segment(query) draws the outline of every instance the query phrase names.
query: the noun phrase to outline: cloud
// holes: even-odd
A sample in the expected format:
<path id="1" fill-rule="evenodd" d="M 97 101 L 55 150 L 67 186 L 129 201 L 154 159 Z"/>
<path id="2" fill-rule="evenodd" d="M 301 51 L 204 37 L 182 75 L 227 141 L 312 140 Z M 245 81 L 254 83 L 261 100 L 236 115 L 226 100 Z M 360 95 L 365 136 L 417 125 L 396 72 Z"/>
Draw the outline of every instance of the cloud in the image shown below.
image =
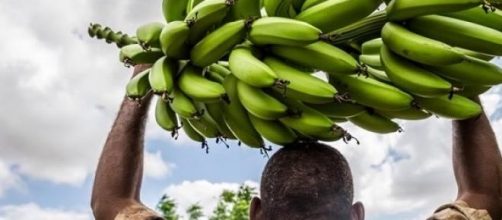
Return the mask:
<path id="1" fill-rule="evenodd" d="M 66 220 L 70 219 L 75 220 L 90 220 L 92 219 L 90 214 L 86 213 L 71 211 L 62 210 L 56 209 L 42 208 L 37 204 L 31 203 L 20 205 L 13 205 L 0 207 L 0 220 L 16 220 L 20 219 L 27 220 Z"/>
<path id="2" fill-rule="evenodd" d="M 360 147 L 354 144 L 348 145 L 339 142 L 330 144 L 339 149 L 347 157 L 352 169 L 355 183 L 356 199 L 361 201 L 366 205 L 367 215 L 373 219 L 386 218 L 383 216 L 416 213 L 422 216 L 430 215 L 438 206 L 455 200 L 457 189 L 451 163 L 451 121 L 443 119 L 431 118 L 425 121 L 413 122 L 399 122 L 406 132 L 381 136 L 372 134 L 349 124 L 341 124 L 355 136 L 361 140 Z M 497 105 L 501 100 L 501 96 L 497 93 L 487 94 L 482 97 L 487 116 L 493 114 L 497 111 Z M 502 133 L 502 120 L 491 122 L 496 134 Z M 501 138 L 498 143 L 502 145 Z"/>
<path id="3" fill-rule="evenodd" d="M 161 153 L 162 152 L 158 151 L 154 153 L 148 152 L 145 153 L 144 164 L 144 176 L 156 179 L 161 179 L 169 175 L 175 166 L 174 164 L 166 162 L 162 157 Z"/>
<path id="4" fill-rule="evenodd" d="M 212 212 L 216 206 L 220 195 L 224 190 L 231 190 L 236 191 L 241 184 L 237 183 L 227 183 L 223 182 L 219 183 L 212 183 L 208 181 L 204 180 L 198 180 L 193 182 L 189 181 L 185 181 L 177 185 L 170 185 L 164 190 L 165 194 L 174 199 L 177 203 L 178 213 L 184 214 L 187 208 L 191 205 L 197 203 L 202 206 L 205 217 L 211 216 Z M 246 181 L 244 184 L 258 189 L 258 183 L 251 181 Z"/>
<path id="5" fill-rule="evenodd" d="M 0 2 L 0 25 L 11 33 L 0 36 L 0 82 L 4 82 L 0 88 L 0 98 L 3 102 L 0 111 L 0 160 L 8 166 L 16 166 L 16 172 L 27 177 L 59 184 L 81 185 L 89 175 L 94 172 L 99 154 L 125 92 L 124 87 L 132 70 L 124 68 L 117 60 L 117 49 L 113 46 L 87 37 L 86 28 L 90 21 L 104 22 L 131 33 L 140 22 L 161 19 L 161 10 L 157 7 L 150 7 L 158 1 L 137 3 L 115 0 L 106 2 L 78 0 L 69 2 L 62 0 L 40 0 L 36 7 L 28 2 L 7 0 Z M 168 167 L 156 157 L 150 157 L 157 168 L 147 167 L 148 175 L 159 177 L 167 173 Z M 145 8 L 145 12 L 151 9 L 151 13 L 135 13 L 139 5 Z M 13 8 L 20 10 L 9 10 Z"/>
<path id="6" fill-rule="evenodd" d="M 24 188 L 23 184 L 19 176 L 13 172 L 12 172 L 11 168 L 1 161 L 0 162 L 0 199 L 8 189 L 19 189 Z"/>
<path id="7" fill-rule="evenodd" d="M 0 196 L 9 190 L 23 188 L 21 176 L 60 184 L 81 185 L 94 171 L 99 154 L 124 94 L 124 86 L 130 76 L 131 69 L 126 69 L 117 61 L 117 51 L 115 47 L 87 37 L 86 28 L 89 22 L 99 22 L 134 35 L 135 27 L 143 23 L 162 20 L 160 9 L 158 0 L 135 1 L 61 0 L 39 0 L 36 5 L 32 1 L 4 0 L 0 3 L 0 26 L 9 33 L 0 35 L 0 98 L 2 102 L 0 110 Z M 456 190 L 450 162 L 451 147 L 449 121 L 432 118 L 426 121 L 401 123 L 406 133 L 380 136 L 346 125 L 347 129 L 362 141 L 361 146 L 332 143 L 346 155 L 351 164 L 355 179 L 357 198 L 365 202 L 370 216 L 383 216 L 388 214 L 420 212 L 425 216 L 440 204 L 453 200 Z M 202 180 L 172 185 L 166 189 L 166 193 L 178 200 L 181 211 L 191 204 L 198 202 L 205 207 L 206 215 L 215 206 L 218 196 L 224 188 L 237 189 L 238 183 L 212 183 Z M 91 219 L 87 214 L 42 208 L 32 203 L 18 206 L 7 206 L 0 208 L 0 219 L 59 219 Z M 148 152 L 145 157 L 145 176 L 152 178 L 166 177 L 172 172 L 174 165 L 165 160 L 158 151 Z M 502 134 L 502 91 L 500 87 L 484 97 L 486 110 L 494 120 L 493 124 L 497 134 Z M 154 119 L 150 117 L 147 132 L 148 140 L 170 138 L 168 134 L 156 126 Z M 174 145 L 181 146 L 190 140 L 183 134 Z M 494 61 L 502 65 L 502 59 Z"/>

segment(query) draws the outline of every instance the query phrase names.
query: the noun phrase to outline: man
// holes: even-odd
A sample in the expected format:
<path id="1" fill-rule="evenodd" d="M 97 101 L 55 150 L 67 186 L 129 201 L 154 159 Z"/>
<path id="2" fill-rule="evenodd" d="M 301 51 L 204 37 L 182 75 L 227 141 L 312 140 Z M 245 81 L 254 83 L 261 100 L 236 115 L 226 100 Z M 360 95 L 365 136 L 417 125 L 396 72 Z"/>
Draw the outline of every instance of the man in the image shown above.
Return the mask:
<path id="1" fill-rule="evenodd" d="M 303 143 L 281 149 L 270 159 L 263 173 L 261 184 L 261 199 L 253 198 L 250 209 L 250 220 L 302 220 L 306 219 L 323 220 L 344 219 L 360 220 L 364 219 L 364 208 L 361 202 L 353 204 L 353 188 L 351 172 L 346 159 L 336 149 L 317 143 Z M 152 220 L 163 219 L 140 202 L 140 190 L 143 170 L 144 128 L 151 97 L 146 97 L 141 106 L 125 98 L 119 113 L 107 140 L 101 156 L 96 175 L 91 204 L 96 220 Z M 458 196 L 455 203 L 441 207 L 430 219 L 437 220 L 449 219 L 474 220 L 502 220 L 502 158 L 493 132 L 486 115 L 482 114 L 479 118 L 453 122 L 453 160 L 455 175 L 458 185 Z M 141 72 L 147 66 L 136 66 L 135 74 Z"/>

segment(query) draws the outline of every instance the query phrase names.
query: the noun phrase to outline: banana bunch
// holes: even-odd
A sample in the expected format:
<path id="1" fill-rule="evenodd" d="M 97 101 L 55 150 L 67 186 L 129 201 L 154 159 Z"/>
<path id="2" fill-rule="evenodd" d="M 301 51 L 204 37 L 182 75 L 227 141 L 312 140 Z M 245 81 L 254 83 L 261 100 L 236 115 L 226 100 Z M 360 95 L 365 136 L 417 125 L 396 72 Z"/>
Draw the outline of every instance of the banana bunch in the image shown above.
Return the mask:
<path id="1" fill-rule="evenodd" d="M 404 131 L 399 124 L 402 120 L 425 120 L 433 115 L 457 120 L 475 117 L 481 113 L 481 106 L 468 98 L 481 94 L 502 83 L 502 69 L 489 61 L 502 54 L 502 12 L 494 10 L 502 5 L 501 0 L 387 0 L 385 10 L 379 10 L 385 1 L 378 0 L 163 0 L 161 9 L 166 21 L 145 23 L 138 28 L 134 37 L 97 24 L 91 24 L 88 30 L 89 35 L 120 47 L 119 60 L 128 66 L 150 64 L 150 68 L 134 76 L 126 86 L 127 96 L 138 103 L 151 94 L 157 95 L 155 118 L 159 126 L 176 138 L 180 129 L 191 139 L 207 150 L 209 138 L 226 145 L 228 140 L 234 140 L 253 148 L 268 150 L 267 143 L 285 145 L 305 141 L 349 141 L 355 138 L 339 125 L 350 123 L 370 132 L 384 134 Z"/>

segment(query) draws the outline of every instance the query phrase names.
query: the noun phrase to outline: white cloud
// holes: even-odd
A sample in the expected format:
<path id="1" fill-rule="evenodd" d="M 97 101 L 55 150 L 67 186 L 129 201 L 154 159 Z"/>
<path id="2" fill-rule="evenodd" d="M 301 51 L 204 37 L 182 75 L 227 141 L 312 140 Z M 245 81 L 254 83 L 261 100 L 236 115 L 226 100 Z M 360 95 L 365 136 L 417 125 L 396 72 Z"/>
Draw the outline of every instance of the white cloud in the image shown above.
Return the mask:
<path id="1" fill-rule="evenodd" d="M 429 215 L 439 206 L 454 200 L 457 190 L 451 163 L 451 121 L 440 119 L 432 118 L 428 120 L 417 122 L 400 122 L 406 132 L 399 134 L 394 134 L 382 136 L 369 133 L 348 124 L 343 124 L 351 133 L 360 139 L 362 145 L 358 146 L 354 144 L 346 145 L 338 142 L 331 144 L 340 150 L 348 159 L 352 169 L 355 183 L 356 199 L 361 201 L 366 205 L 368 219 L 376 219 L 380 216 L 395 214 L 406 214 L 419 212 L 421 217 Z M 497 104 L 501 99 L 499 94 L 487 94 L 482 97 L 485 109 L 488 115 L 496 111 Z M 502 133 L 502 120 L 492 123 L 496 134 Z M 388 160 L 393 157 L 398 160 Z M 380 165 L 377 170 L 374 165 Z M 499 141 L 502 147 L 501 137 Z"/>
<path id="2" fill-rule="evenodd" d="M 74 211 L 69 211 L 56 209 L 42 208 L 38 205 L 33 203 L 27 203 L 29 204 L 17 205 L 13 205 L 0 207 L 0 220 L 17 220 L 21 219 L 26 220 L 66 220 L 70 219 L 75 220 L 92 220 L 91 215 L 87 213 L 78 212 Z"/>
<path id="3" fill-rule="evenodd" d="M 25 1 L 6 0 L 0 2 L 0 26 L 9 30 L 9 34 L 0 35 L 0 82 L 3 82 L 0 91 L 0 100 L 3 100 L 0 112 L 0 161 L 9 166 L 15 166 L 17 172 L 28 177 L 60 184 L 80 185 L 95 169 L 98 157 L 121 101 L 124 94 L 124 86 L 128 79 L 132 70 L 124 68 L 117 60 L 117 49 L 112 45 L 88 37 L 86 28 L 89 22 L 96 21 L 130 32 L 141 23 L 162 18 L 160 7 L 150 7 L 158 1 L 136 3 L 131 1 L 122 1 L 116 0 L 108 2 L 79 0 L 72 1 L 56 0 L 41 0 L 35 5 Z M 153 160 L 154 165 L 161 165 L 156 168 L 148 168 L 148 174 L 158 178 L 168 173 L 168 166 L 159 162 L 159 158 L 155 156 Z M 139 8 L 145 13 L 134 13 Z M 130 16 L 133 14 L 142 18 Z"/>
<path id="4" fill-rule="evenodd" d="M 1 161 L 0 162 L 0 199 L 8 189 L 20 189 L 24 188 L 23 184 L 19 176 L 12 172 L 11 168 Z"/>
<path id="5" fill-rule="evenodd" d="M 0 26 L 9 33 L 0 35 L 0 99 L 2 103 L 0 110 L 0 196 L 10 189 L 15 189 L 22 184 L 20 175 L 56 183 L 79 185 L 94 171 L 100 151 L 124 93 L 124 86 L 132 72 L 117 62 L 117 51 L 115 47 L 87 37 L 86 28 L 89 22 L 100 22 L 129 33 L 134 33 L 135 27 L 142 23 L 162 19 L 160 8 L 151 6 L 160 4 L 158 0 L 137 1 L 61 0 L 39 0 L 36 5 L 32 1 L 2 0 L 0 4 Z M 427 121 L 403 123 L 406 133 L 383 136 L 377 136 L 349 126 L 350 131 L 363 142 L 361 146 L 345 146 L 341 143 L 335 143 L 349 159 L 355 178 L 357 198 L 365 202 L 370 217 L 399 212 L 431 212 L 437 205 L 452 200 L 456 191 L 451 169 L 449 121 L 432 119 Z M 167 187 L 166 193 L 178 200 L 181 210 L 197 202 L 205 207 L 206 215 L 215 205 L 219 194 L 226 188 L 237 189 L 238 183 L 212 183 L 205 181 L 193 181 Z M 92 219 L 86 214 L 39 208 L 35 203 L 19 206 L 8 206 L 0 208 L 0 219 L 74 219 Z M 174 166 L 163 159 L 159 152 L 148 152 L 145 159 L 145 175 L 152 178 L 161 178 L 170 174 Z M 159 139 L 170 138 L 168 133 L 161 130 L 150 116 L 147 137 Z M 377 170 L 370 167 L 381 163 L 392 149 L 411 158 L 384 164 Z M 498 103 L 502 103 L 499 95 L 485 95 L 487 113 L 493 113 Z M 496 134 L 502 134 L 502 120 L 493 123 Z M 180 140 L 174 144 L 180 146 L 188 140 L 185 135 L 181 135 Z M 501 64 L 501 58 L 494 61 Z"/>
<path id="6" fill-rule="evenodd" d="M 175 165 L 167 162 L 163 159 L 160 151 L 158 151 L 154 153 L 148 152 L 145 153 L 144 164 L 144 175 L 151 178 L 158 179 L 164 178 L 170 174 Z"/>
<path id="7" fill-rule="evenodd" d="M 211 216 L 212 212 L 216 206 L 220 195 L 224 190 L 231 190 L 236 191 L 241 184 L 237 183 L 212 183 L 208 181 L 204 180 L 198 180 L 193 182 L 189 181 L 185 181 L 178 185 L 170 185 L 164 190 L 165 194 L 174 199 L 177 203 L 178 213 L 184 214 L 186 209 L 191 205 L 197 203 L 202 206 L 205 217 Z M 258 183 L 251 181 L 246 181 L 245 184 L 249 186 L 254 187 L 258 190 Z"/>

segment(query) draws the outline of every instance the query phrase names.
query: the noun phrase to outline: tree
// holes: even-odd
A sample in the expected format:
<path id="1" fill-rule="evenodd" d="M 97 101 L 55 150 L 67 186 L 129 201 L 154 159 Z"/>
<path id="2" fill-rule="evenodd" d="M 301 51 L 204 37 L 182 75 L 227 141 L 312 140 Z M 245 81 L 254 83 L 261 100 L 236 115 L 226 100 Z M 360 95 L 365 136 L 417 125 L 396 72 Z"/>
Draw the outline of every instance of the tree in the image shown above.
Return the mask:
<path id="1" fill-rule="evenodd" d="M 209 218 L 209 220 L 249 220 L 249 208 L 252 197 L 256 195 L 256 189 L 245 184 L 240 186 L 237 191 L 228 190 L 224 190 L 219 197 L 219 199 L 216 207 Z M 157 206 L 158 209 L 163 215 L 166 220 L 180 220 L 181 218 L 176 212 L 176 204 L 174 200 L 168 196 L 164 195 Z M 197 203 L 188 207 L 186 211 L 187 217 L 188 220 L 198 220 L 203 216 L 202 207 Z"/>
<path id="2" fill-rule="evenodd" d="M 202 217 L 204 216 L 202 211 L 202 207 L 197 203 L 198 204 L 192 204 L 186 211 L 189 220 L 198 220 Z"/>
<path id="3" fill-rule="evenodd" d="M 249 208 L 252 197 L 258 193 L 255 192 L 255 188 L 245 185 L 241 185 L 237 192 L 226 190 L 221 194 L 216 208 L 213 212 L 213 216 L 211 216 L 210 220 L 249 220 Z"/>
<path id="4" fill-rule="evenodd" d="M 180 218 L 178 214 L 176 212 L 176 205 L 175 200 L 166 195 L 164 195 L 159 202 L 157 206 L 157 209 L 162 213 L 163 217 L 167 220 L 179 220 Z"/>

